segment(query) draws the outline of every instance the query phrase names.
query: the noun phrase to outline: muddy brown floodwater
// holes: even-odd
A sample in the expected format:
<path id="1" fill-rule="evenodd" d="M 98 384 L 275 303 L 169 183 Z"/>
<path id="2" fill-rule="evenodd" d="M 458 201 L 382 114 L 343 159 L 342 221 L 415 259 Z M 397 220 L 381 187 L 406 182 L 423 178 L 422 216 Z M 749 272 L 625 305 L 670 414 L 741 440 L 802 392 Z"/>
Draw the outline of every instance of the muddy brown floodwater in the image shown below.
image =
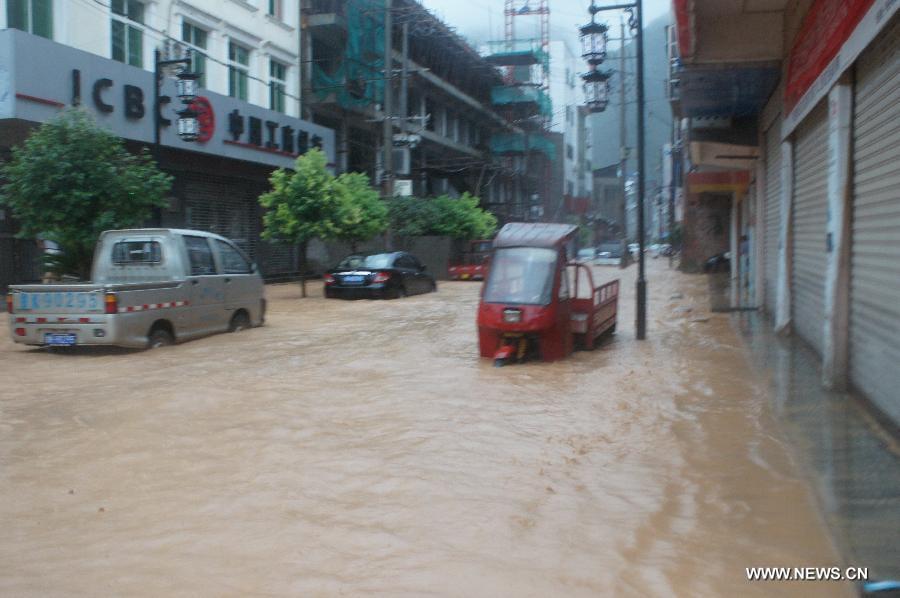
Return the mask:
<path id="1" fill-rule="evenodd" d="M 619 334 L 600 348 L 553 364 L 533 363 L 497 369 L 478 357 L 474 322 L 478 283 L 441 283 L 439 293 L 386 302 L 324 300 L 315 284 L 310 299 L 301 300 L 296 284 L 269 287 L 270 314 L 267 326 L 238 334 L 220 335 L 152 352 L 96 351 L 55 354 L 1 342 L 0 355 L 0 596 L 606 596 L 712 596 L 847 595 L 850 587 L 839 583 L 746 582 L 745 567 L 843 565 L 817 514 L 807 480 L 792 459 L 769 407 L 765 380 L 754 379 L 743 348 L 726 315 L 708 313 L 705 278 L 675 274 L 660 260 L 650 260 L 650 338 L 640 343 L 633 339 L 633 267 L 624 272 Z"/>

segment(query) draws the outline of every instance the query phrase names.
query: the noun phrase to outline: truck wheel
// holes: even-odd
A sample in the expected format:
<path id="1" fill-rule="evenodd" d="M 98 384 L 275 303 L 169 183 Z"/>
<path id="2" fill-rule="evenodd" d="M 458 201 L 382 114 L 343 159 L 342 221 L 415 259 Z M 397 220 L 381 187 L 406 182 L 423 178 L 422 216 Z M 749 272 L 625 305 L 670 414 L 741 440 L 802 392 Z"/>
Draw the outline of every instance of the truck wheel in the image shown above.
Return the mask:
<path id="1" fill-rule="evenodd" d="M 174 339 L 169 331 L 168 331 L 163 328 L 157 328 L 150 332 L 148 339 L 148 349 L 154 349 L 166 346 L 174 345 Z"/>
<path id="2" fill-rule="evenodd" d="M 251 328 L 250 327 L 250 321 L 249 317 L 245 311 L 241 310 L 236 313 L 232 316 L 229 328 L 229 332 L 237 332 Z"/>

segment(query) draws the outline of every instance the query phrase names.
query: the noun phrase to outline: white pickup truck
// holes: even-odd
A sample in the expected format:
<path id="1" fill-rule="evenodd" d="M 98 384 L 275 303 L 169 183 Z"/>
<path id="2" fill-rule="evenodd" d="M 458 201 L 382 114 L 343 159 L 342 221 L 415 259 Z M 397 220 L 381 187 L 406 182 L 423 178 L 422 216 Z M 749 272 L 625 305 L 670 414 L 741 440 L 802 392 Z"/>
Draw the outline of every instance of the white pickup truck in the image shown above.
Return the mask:
<path id="1" fill-rule="evenodd" d="M 32 345 L 61 346 L 86 345 L 112 345 L 135 348 L 152 348 L 216 332 L 233 331 L 263 324 L 266 305 L 263 282 L 256 267 L 236 245 L 221 236 L 200 231 L 169 229 L 133 229 L 102 232 L 95 249 L 91 283 L 18 285 L 10 287 L 7 302 L 10 328 L 14 342 Z"/>

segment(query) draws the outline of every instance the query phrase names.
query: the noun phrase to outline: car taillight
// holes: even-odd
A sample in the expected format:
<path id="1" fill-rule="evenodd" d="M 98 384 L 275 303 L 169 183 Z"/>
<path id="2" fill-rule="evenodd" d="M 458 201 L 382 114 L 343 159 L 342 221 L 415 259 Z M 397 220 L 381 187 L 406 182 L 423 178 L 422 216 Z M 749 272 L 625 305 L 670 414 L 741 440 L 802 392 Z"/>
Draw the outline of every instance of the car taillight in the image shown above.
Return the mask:
<path id="1" fill-rule="evenodd" d="M 327 285 L 335 283 L 335 279 L 332 275 L 328 274 L 324 274 L 323 279 L 325 284 Z"/>
<path id="2" fill-rule="evenodd" d="M 390 278 L 390 272 L 376 272 L 373 278 L 372 283 L 382 283 L 387 282 Z"/>
<path id="3" fill-rule="evenodd" d="M 12 293 L 8 293 L 6 296 L 6 302 L 7 312 L 11 314 L 13 313 L 13 297 Z"/>
<path id="4" fill-rule="evenodd" d="M 105 293 L 105 314 L 114 314 L 118 313 L 117 298 L 116 293 Z"/>

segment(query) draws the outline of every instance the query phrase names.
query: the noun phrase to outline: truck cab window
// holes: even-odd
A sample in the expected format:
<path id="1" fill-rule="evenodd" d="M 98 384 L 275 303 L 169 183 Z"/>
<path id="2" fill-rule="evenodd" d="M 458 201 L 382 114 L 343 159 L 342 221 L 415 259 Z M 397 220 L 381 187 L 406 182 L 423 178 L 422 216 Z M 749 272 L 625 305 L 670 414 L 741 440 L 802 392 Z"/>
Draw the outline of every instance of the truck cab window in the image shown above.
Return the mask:
<path id="1" fill-rule="evenodd" d="M 221 261 L 222 268 L 224 274 L 250 274 L 252 270 L 250 263 L 237 249 L 228 243 L 217 240 L 216 245 Z"/>
<path id="2" fill-rule="evenodd" d="M 150 264 L 159 264 L 162 260 L 162 255 L 160 243 L 155 241 L 122 241 L 114 244 L 112 250 L 112 262 L 117 265 Z"/>
<path id="3" fill-rule="evenodd" d="M 206 238 L 202 237 L 184 236 L 184 240 L 189 259 L 190 269 L 191 276 L 210 275 L 216 274 L 216 269 L 211 249 Z"/>

